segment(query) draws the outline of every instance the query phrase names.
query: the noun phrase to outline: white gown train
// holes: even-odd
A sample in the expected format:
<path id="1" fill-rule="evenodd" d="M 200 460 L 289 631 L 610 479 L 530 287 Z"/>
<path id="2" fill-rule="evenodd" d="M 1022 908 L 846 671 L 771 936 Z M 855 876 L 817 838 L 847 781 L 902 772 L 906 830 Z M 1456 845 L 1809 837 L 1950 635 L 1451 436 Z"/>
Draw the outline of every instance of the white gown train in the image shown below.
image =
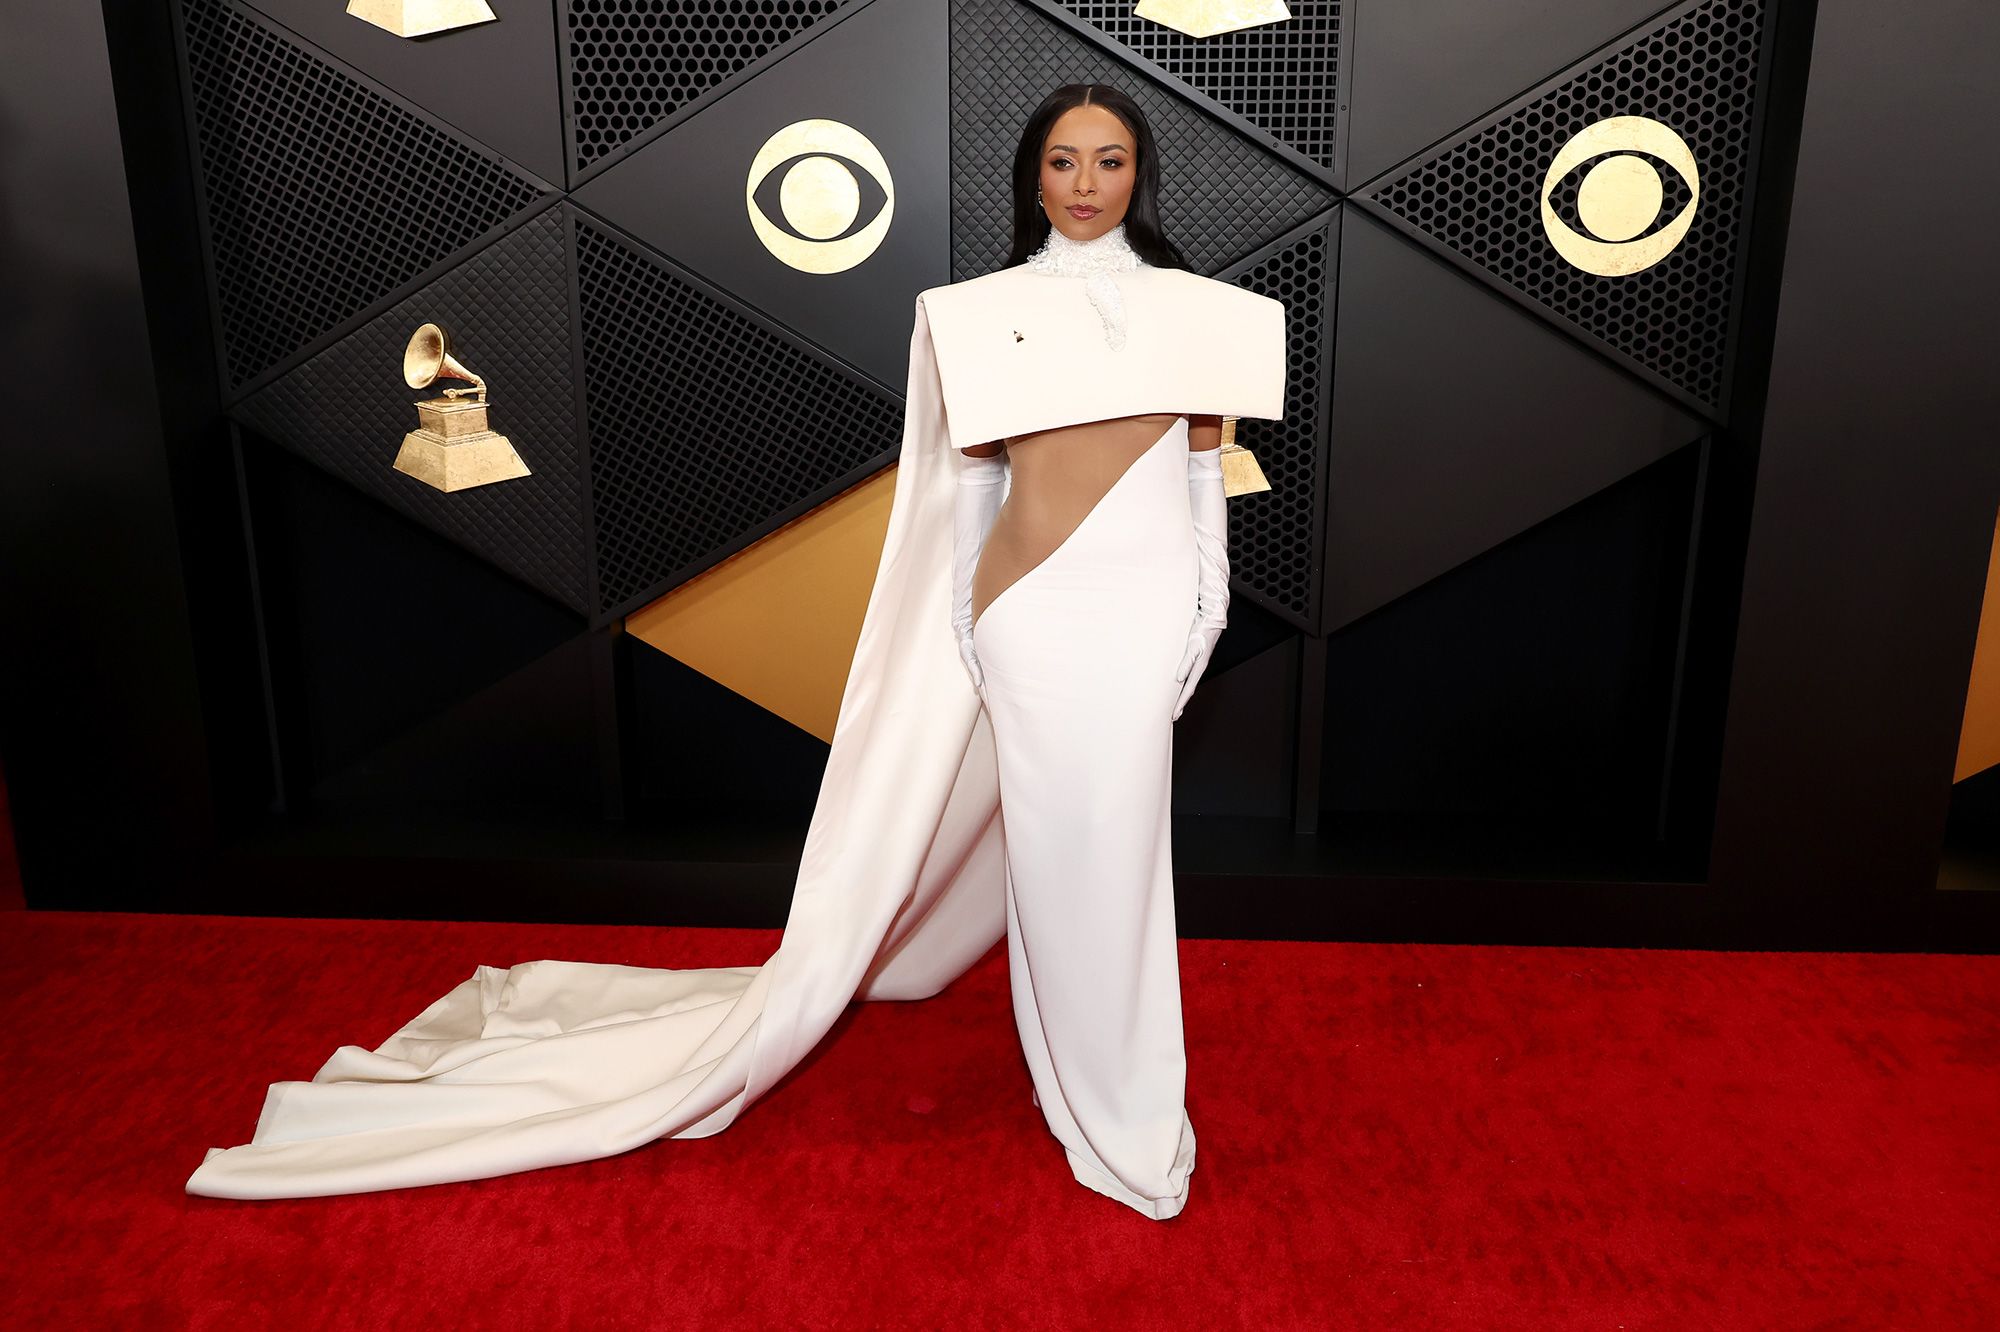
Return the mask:
<path id="1" fill-rule="evenodd" d="M 341 1045 L 311 1079 L 270 1083 L 250 1142 L 209 1151 L 184 1184 L 188 1194 L 241 1199 L 334 1195 L 465 1180 L 611 1156 L 665 1137 L 701 1138 L 722 1131 L 805 1057 L 853 1000 L 913 1000 L 936 994 L 1005 936 L 1005 856 L 991 728 L 964 669 L 950 622 L 954 464 L 929 323 L 919 300 L 912 334 L 904 429 L 888 529 L 847 681 L 782 940 L 762 966 L 670 969 L 542 958 L 504 968 L 482 965 L 373 1050 Z"/>
<path id="2" fill-rule="evenodd" d="M 1185 479 L 1185 421 L 1142 454 L 1056 552 L 997 597 L 976 626 L 994 708 L 982 709 L 959 657 L 950 618 L 955 460 L 930 322 L 919 298 L 912 335 L 905 424 L 888 530 L 847 682 L 782 941 L 762 966 L 674 969 L 547 959 L 475 970 L 373 1050 L 342 1044 L 311 1079 L 270 1083 L 250 1142 L 209 1151 L 184 1184 L 188 1194 L 241 1199 L 335 1195 L 466 1180 L 612 1156 L 663 1138 L 718 1134 L 805 1057 L 852 1001 L 928 998 L 1008 937 L 1017 1017 L 1037 1097 L 1079 1180 L 1153 1217 L 1172 1216 L 1184 1202 L 1194 1140 L 1180 1103 L 1182 1063 L 1166 813 L 1173 672 L 1193 616 L 1197 573 Z M 1205 381 L 1185 373 L 1168 385 L 1198 398 L 1189 411 L 1228 409 L 1231 398 L 1195 394 Z M 1019 844 L 1010 885 L 1001 783 L 1006 782 Z"/>

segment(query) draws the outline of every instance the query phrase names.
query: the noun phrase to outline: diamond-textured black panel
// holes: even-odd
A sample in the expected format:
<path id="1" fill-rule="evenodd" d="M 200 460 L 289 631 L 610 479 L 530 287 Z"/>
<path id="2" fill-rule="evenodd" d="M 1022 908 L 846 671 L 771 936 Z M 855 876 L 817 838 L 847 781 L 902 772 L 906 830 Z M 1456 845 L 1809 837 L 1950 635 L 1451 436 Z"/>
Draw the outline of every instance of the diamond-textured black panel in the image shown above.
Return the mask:
<path id="1" fill-rule="evenodd" d="M 589 165 L 839 9 L 840 0 L 571 0 L 567 6 L 567 41 L 576 169 Z"/>
<path id="2" fill-rule="evenodd" d="M 223 0 L 182 0 L 181 5 L 217 295 L 232 387 L 253 378 L 536 200 L 541 189 L 483 149 L 461 142 L 288 41 Z"/>
<path id="3" fill-rule="evenodd" d="M 1130 0 L 1059 0 L 1071 13 L 1328 169 L 1335 169 L 1338 63 L 1342 0 L 1291 0 L 1289 20 L 1198 39 L 1134 14 Z"/>
<path id="4" fill-rule="evenodd" d="M 1236 440 L 1251 450 L 1273 489 L 1234 497 L 1229 503 L 1232 581 L 1251 592 L 1263 605 L 1309 631 L 1316 629 L 1316 611 L 1320 598 L 1320 502 L 1326 461 L 1323 451 L 1330 388 L 1322 371 L 1334 313 L 1332 273 L 1334 220 L 1330 220 L 1232 279 L 1238 286 L 1280 299 L 1287 307 L 1287 392 L 1283 420 L 1239 419 Z"/>
<path id="5" fill-rule="evenodd" d="M 902 405 L 796 347 L 579 217 L 577 259 L 585 344 L 594 506 L 602 609 L 613 610 L 676 575 L 690 576 L 742 538 L 895 446 L 901 435 Z"/>
<path id="6" fill-rule="evenodd" d="M 1580 326 L 1712 409 L 1722 408 L 1730 336 L 1737 248 L 1740 244 L 1765 12 L 1764 0 L 1705 0 L 1597 61 L 1580 75 L 1374 188 L 1366 196 L 1498 277 L 1529 298 Z M 1700 196 L 1692 225 L 1678 246 L 1654 265 L 1633 274 L 1603 278 L 1580 270 L 1559 256 L 1542 230 L 1540 192 L 1546 167 L 1566 140 L 1600 119 L 1635 115 L 1660 121 L 1686 140 L 1696 160 Z M 1662 217 L 1687 198 L 1669 191 Z M 1554 206 L 1574 209 L 1574 189 Z"/>
<path id="7" fill-rule="evenodd" d="M 588 614 L 590 603 L 584 532 L 584 490 L 576 424 L 569 317 L 567 243 L 561 205 L 528 219 L 413 295 L 239 403 L 232 413 L 254 429 L 573 609 Z M 533 474 L 450 493 L 441 492 L 392 467 L 404 434 L 418 425 L 413 401 L 436 393 L 408 388 L 401 376 L 402 354 L 410 333 L 429 320 L 441 323 L 453 339 L 455 356 L 489 382 L 491 428 L 508 437 Z"/>
<path id="8" fill-rule="evenodd" d="M 952 0 L 952 101 L 953 279 L 957 280 L 989 273 L 1004 263 L 1011 245 L 1011 170 L 1021 125 L 1051 89 L 1073 82 L 1105 82 L 1126 90 L 1148 115 L 1161 151 L 1161 209 L 1164 227 L 1196 272 L 1212 273 L 1332 204 L 1332 192 L 1089 41 L 1032 8 L 1009 0 Z"/>

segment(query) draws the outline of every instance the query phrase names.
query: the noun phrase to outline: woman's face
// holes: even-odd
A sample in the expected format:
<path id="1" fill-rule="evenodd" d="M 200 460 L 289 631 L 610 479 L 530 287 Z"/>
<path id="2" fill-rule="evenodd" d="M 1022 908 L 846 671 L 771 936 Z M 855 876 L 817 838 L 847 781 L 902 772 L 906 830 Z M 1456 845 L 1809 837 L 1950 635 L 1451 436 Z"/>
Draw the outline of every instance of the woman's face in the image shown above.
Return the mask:
<path id="1" fill-rule="evenodd" d="M 1043 205 L 1052 225 L 1073 240 L 1086 241 L 1104 234 L 1123 221 L 1133 192 L 1135 147 L 1133 136 L 1116 114 L 1098 105 L 1086 105 L 1069 109 L 1054 122 L 1044 142 L 1040 170 Z"/>

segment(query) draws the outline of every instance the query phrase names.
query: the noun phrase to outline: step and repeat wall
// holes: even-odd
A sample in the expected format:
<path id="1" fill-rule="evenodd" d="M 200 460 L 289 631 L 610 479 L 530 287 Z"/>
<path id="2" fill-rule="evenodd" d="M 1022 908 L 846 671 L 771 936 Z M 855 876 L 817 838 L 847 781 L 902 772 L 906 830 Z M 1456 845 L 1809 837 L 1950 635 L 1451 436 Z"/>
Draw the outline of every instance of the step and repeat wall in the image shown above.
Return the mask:
<path id="1" fill-rule="evenodd" d="M 810 801 L 886 518 L 915 292 L 999 267 L 1009 247 L 1009 164 L 1025 115 L 1057 84 L 1110 82 L 1142 103 L 1160 140 L 1163 224 L 1197 271 L 1286 301 L 1291 319 L 1286 418 L 1239 428 L 1272 487 L 1230 501 L 1236 603 L 1220 657 L 1180 728 L 1181 810 L 1319 823 L 1372 816 L 1517 826 L 1590 827 L 1648 873 L 1665 845 L 1700 877 L 1705 756 L 1721 687 L 1692 651 L 1718 610 L 1689 594 L 1717 459 L 1738 448 L 1744 288 L 1778 0 L 1581 0 L 1521 7 L 1452 0 L 1300 0 L 1270 7 L 986 0 L 523 0 L 370 7 L 373 22 L 330 0 L 175 0 L 174 21 L 221 397 L 244 456 L 289 802 L 420 804 L 509 790 L 518 803 Z M 516 474 L 452 486 L 397 465 L 410 432 L 450 419 L 497 432 Z M 487 387 L 486 417 L 419 417 L 413 402 L 465 381 L 405 382 L 405 351 L 426 323 Z M 1269 20 L 1218 33 L 1199 26 L 1218 7 Z M 458 26 L 400 36 L 395 20 L 436 12 Z"/>

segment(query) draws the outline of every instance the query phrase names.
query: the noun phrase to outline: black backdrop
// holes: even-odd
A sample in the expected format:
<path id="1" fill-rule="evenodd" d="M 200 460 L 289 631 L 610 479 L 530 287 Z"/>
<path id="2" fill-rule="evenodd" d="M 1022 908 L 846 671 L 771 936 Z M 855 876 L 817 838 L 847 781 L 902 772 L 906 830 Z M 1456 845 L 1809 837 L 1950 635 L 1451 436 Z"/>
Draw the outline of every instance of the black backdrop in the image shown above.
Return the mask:
<path id="1" fill-rule="evenodd" d="M 1197 43 L 1105 3 L 897 0 L 792 6 L 495 2 L 500 22 L 407 43 L 306 0 L 108 3 L 33 19 L 0 130 L 23 147 L 8 204 L 11 471 L 6 514 L 9 673 L 1 727 L 32 906 L 779 923 L 825 750 L 821 742 L 621 631 L 621 619 L 893 460 L 911 296 L 1002 261 L 1006 163 L 1022 115 L 1055 82 L 1115 81 L 1141 98 L 1163 140 L 1167 225 L 1200 271 L 1285 298 L 1293 314 L 1287 419 L 1244 428 L 1275 489 L 1231 502 L 1238 598 L 1218 662 L 1178 730 L 1176 850 L 1187 933 L 1985 947 L 1995 898 L 1937 889 L 1952 763 L 1996 500 L 1972 317 L 1993 261 L 1943 237 L 1981 215 L 1970 56 L 1976 4 L 1881 20 L 1865 4 L 1738 0 L 1604 4 L 1297 3 L 1293 21 Z M 1630 114 L 1674 126 L 1700 166 L 1701 206 L 1685 240 L 1642 273 L 1595 278 L 1554 255 L 1534 205 L 1552 152 L 1586 123 Z M 773 128 L 812 115 L 863 128 L 893 170 L 896 221 L 866 264 L 825 276 L 777 264 L 743 224 L 744 169 Z M 387 468 L 410 408 L 394 372 L 403 337 L 426 317 L 445 321 L 489 380 L 534 476 L 445 496 Z M 1940 168 L 1953 191 L 1902 188 Z"/>

